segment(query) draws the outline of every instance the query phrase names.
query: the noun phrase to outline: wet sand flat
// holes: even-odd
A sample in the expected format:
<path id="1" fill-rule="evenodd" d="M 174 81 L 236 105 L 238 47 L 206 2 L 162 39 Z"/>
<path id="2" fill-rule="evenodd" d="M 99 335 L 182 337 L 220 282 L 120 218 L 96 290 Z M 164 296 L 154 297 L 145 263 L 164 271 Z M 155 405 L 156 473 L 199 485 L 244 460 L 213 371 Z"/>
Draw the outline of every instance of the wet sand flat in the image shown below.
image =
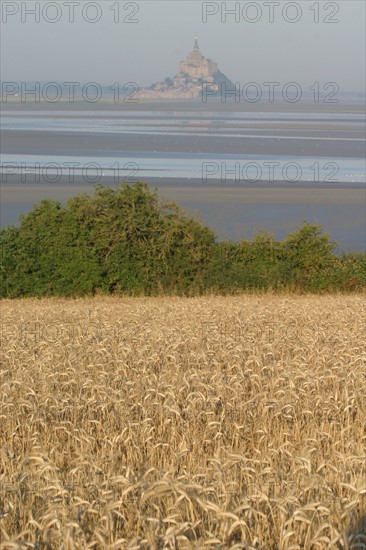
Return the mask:
<path id="1" fill-rule="evenodd" d="M 83 156 L 116 156 L 136 152 L 140 154 L 147 152 L 171 153 L 176 152 L 182 153 L 264 155 L 280 155 L 337 158 L 335 157 L 364 158 L 365 154 L 365 141 L 358 139 L 346 138 L 338 139 L 336 133 L 328 138 L 302 138 L 298 136 L 287 137 L 255 136 L 240 137 L 236 136 L 220 136 L 178 135 L 174 136 L 153 134 L 143 135 L 128 133 L 119 134 L 70 132 L 45 132 L 2 130 L 1 137 L 3 154 L 56 155 L 72 156 L 76 154 Z"/>

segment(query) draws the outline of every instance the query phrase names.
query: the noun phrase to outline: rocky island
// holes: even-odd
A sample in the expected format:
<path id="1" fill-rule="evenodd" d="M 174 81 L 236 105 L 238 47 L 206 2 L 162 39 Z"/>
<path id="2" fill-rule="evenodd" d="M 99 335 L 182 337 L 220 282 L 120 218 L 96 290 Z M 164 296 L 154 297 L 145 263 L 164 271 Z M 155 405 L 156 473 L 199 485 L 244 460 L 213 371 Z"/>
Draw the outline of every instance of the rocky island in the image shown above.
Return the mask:
<path id="1" fill-rule="evenodd" d="M 175 100 L 180 99 L 197 99 L 202 97 L 203 90 L 207 90 L 211 96 L 215 94 L 219 95 L 220 91 L 221 85 L 225 85 L 228 90 L 235 89 L 235 85 L 220 71 L 217 64 L 200 53 L 197 36 L 192 50 L 185 59 L 179 63 L 179 71 L 174 78 L 167 77 L 164 81 L 154 84 L 148 88 L 143 89 L 135 95 L 142 99 L 171 99 Z"/>

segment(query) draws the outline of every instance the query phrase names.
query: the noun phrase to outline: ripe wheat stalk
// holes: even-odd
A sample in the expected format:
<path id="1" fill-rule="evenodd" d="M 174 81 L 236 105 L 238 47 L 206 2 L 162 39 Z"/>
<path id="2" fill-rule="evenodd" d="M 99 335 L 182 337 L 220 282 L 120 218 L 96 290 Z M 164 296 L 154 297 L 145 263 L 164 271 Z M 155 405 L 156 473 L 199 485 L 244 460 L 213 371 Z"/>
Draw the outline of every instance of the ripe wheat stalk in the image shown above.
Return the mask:
<path id="1" fill-rule="evenodd" d="M 0 400 L 0 550 L 21 549 L 206 549 L 312 550 L 366 548 L 366 403 L 365 296 L 270 296 L 247 295 L 242 297 L 168 298 L 3 301 L 0 305 L 2 314 Z"/>

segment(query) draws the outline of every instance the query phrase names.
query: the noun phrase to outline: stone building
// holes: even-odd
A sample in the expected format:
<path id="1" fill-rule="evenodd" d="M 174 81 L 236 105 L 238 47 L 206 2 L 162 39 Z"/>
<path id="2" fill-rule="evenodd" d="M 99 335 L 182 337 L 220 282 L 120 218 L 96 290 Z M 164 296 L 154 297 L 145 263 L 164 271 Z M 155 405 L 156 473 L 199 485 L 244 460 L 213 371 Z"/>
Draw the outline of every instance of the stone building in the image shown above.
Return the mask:
<path id="1" fill-rule="evenodd" d="M 180 62 L 179 69 L 181 74 L 187 74 L 194 80 L 200 79 L 213 82 L 214 78 L 214 74 L 218 71 L 218 65 L 202 55 L 199 49 L 198 40 L 196 36 L 193 49 L 188 55 L 186 59 Z"/>
<path id="2" fill-rule="evenodd" d="M 196 99 L 201 97 L 204 84 L 217 84 L 217 91 L 220 84 L 224 83 L 228 86 L 235 87 L 232 83 L 224 74 L 219 71 L 217 63 L 214 62 L 202 55 L 199 49 L 197 36 L 192 50 L 185 59 L 179 63 L 179 71 L 173 79 L 167 78 L 162 82 L 155 84 L 149 88 L 142 89 L 136 96 L 142 99 Z"/>

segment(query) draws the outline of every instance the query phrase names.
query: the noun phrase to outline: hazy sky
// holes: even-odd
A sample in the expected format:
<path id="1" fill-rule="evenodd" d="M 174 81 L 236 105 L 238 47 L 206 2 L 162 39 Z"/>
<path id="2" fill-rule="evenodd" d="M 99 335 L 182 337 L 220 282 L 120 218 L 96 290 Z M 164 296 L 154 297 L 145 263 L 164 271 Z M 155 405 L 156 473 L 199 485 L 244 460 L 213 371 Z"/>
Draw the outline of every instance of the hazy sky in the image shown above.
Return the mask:
<path id="1" fill-rule="evenodd" d="M 294 81 L 305 87 L 315 83 L 337 82 L 342 90 L 365 91 L 365 0 L 341 0 L 337 2 L 299 0 L 295 2 L 236 2 L 232 1 L 224 3 L 227 10 L 237 9 L 236 15 L 227 15 L 220 9 L 222 1 L 208 2 L 180 0 L 126 2 L 111 0 L 67 2 L 1 1 L 1 79 L 7 81 L 16 80 L 69 81 L 106 83 L 135 81 L 141 85 L 147 85 L 177 73 L 179 61 L 186 56 L 193 45 L 194 36 L 197 31 L 202 53 L 218 63 L 220 68 L 231 80 L 245 84 L 249 82 L 280 82 L 284 84 Z M 35 16 L 26 11 L 35 9 L 40 15 L 40 22 L 35 22 Z M 203 22 L 203 13 L 219 10 Z M 324 23 L 325 18 L 340 20 L 335 23 Z M 136 19 L 135 24 L 122 20 Z M 74 23 L 69 21 L 74 10 Z M 99 18 L 95 23 L 87 22 L 94 19 Z"/>

